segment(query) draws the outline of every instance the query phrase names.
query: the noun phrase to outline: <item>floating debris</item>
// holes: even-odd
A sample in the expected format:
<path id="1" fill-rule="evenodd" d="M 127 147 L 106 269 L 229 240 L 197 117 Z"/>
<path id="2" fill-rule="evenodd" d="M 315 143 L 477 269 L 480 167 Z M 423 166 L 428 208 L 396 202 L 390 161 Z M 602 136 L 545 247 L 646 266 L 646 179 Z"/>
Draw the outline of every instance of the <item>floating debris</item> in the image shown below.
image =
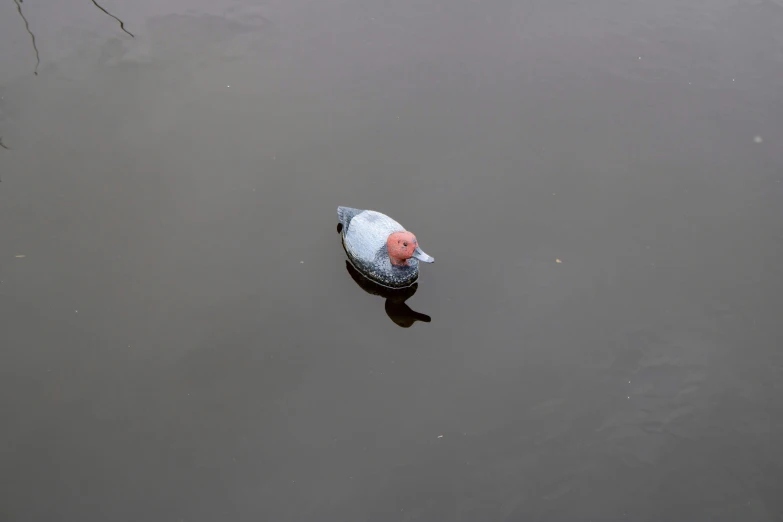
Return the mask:
<path id="1" fill-rule="evenodd" d="M 133 38 L 135 38 L 135 36 L 127 30 L 126 30 L 124 26 L 124 22 L 114 15 L 109 12 L 104 8 L 95 1 L 97 0 L 92 0 L 92 2 L 96 7 L 102 11 L 107 15 L 116 20 L 120 25 L 121 30 L 128 34 Z"/>
<path id="2" fill-rule="evenodd" d="M 560 259 L 556 259 L 556 263 L 561 264 L 562 264 L 562 261 Z"/>
<path id="3" fill-rule="evenodd" d="M 762 143 L 763 141 L 762 137 L 760 136 L 755 136 L 753 140 L 756 143 Z"/>
<path id="4" fill-rule="evenodd" d="M 25 258 L 26 256 L 27 255 L 20 254 L 15 256 L 17 258 Z"/>
<path id="5" fill-rule="evenodd" d="M 35 52 L 36 58 L 36 65 L 34 71 L 34 75 L 38 76 L 38 69 L 40 65 L 40 55 L 36 43 L 35 36 L 30 29 L 29 24 L 22 10 L 21 3 L 22 5 L 22 0 L 14 0 L 19 14 L 22 19 L 23 19 L 27 33 L 30 35 L 33 47 Z"/>

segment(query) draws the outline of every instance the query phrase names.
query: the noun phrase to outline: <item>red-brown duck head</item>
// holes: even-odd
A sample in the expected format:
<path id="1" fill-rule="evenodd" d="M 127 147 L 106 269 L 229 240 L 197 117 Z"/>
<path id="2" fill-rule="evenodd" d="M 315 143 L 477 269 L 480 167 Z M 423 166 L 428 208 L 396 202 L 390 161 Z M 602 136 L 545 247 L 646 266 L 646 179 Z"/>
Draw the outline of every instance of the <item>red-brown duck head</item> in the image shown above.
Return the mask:
<path id="1" fill-rule="evenodd" d="M 415 235 L 406 231 L 392 233 L 387 240 L 387 248 L 391 264 L 397 266 L 405 266 L 409 265 L 409 259 L 414 258 L 420 261 L 428 263 L 434 263 L 434 258 L 426 254 L 420 249 Z"/>

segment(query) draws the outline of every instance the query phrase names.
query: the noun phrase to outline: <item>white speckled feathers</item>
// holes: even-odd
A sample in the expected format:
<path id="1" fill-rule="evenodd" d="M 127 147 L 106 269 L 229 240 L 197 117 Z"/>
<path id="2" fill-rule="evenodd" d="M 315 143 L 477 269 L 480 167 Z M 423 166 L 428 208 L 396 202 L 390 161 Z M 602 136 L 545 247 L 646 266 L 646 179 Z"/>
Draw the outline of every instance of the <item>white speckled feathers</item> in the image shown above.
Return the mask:
<path id="1" fill-rule="evenodd" d="M 404 227 L 394 220 L 387 216 L 378 212 L 365 209 L 352 217 L 343 238 L 345 248 L 350 257 L 367 261 L 373 260 L 379 251 L 385 247 L 388 238 L 393 232 L 405 231 Z"/>
<path id="2" fill-rule="evenodd" d="M 349 259 L 353 265 L 362 275 L 383 286 L 398 288 L 409 286 L 418 279 L 419 265 L 417 258 L 408 258 L 407 263 L 400 265 L 392 265 L 388 252 L 387 243 L 389 236 L 396 232 L 405 232 L 404 226 L 382 213 L 370 210 L 363 210 L 342 206 L 338 208 L 338 220 L 342 226 L 341 233 L 343 246 Z"/>

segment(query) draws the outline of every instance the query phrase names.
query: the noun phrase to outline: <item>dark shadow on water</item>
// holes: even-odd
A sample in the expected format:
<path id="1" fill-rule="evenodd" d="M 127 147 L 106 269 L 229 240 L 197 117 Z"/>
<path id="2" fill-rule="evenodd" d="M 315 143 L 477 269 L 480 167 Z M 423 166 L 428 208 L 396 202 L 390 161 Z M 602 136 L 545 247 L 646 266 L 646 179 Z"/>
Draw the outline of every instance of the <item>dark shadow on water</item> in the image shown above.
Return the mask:
<path id="1" fill-rule="evenodd" d="M 368 293 L 373 295 L 377 295 L 385 298 L 385 310 L 390 319 L 399 326 L 404 328 L 408 328 L 418 321 L 429 323 L 431 320 L 430 316 L 414 311 L 404 302 L 414 295 L 417 290 L 418 283 L 415 283 L 409 287 L 400 289 L 393 289 L 381 286 L 368 279 L 359 273 L 352 265 L 349 261 L 346 261 L 346 267 L 349 273 L 358 286 Z"/>

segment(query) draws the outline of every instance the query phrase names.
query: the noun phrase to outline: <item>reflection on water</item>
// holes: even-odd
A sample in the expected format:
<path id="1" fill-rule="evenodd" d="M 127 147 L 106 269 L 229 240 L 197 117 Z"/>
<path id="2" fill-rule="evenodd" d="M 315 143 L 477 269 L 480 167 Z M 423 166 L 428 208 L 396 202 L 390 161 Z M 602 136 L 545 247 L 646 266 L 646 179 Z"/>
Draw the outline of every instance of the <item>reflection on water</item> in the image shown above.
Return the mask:
<path id="1" fill-rule="evenodd" d="M 92 0 L 92 2 L 96 7 L 107 15 L 115 19 L 120 25 L 120 29 L 132 37 L 136 37 L 131 33 L 125 29 L 123 21 L 114 15 L 109 12 L 104 8 L 95 1 L 97 0 Z"/>
<path id="2" fill-rule="evenodd" d="M 25 16 L 23 12 L 21 4 L 23 0 L 14 0 L 19 14 L 24 22 L 27 33 L 30 35 L 35 53 L 36 57 L 36 64 L 34 72 L 35 75 L 38 75 L 38 68 L 40 64 L 40 57 L 36 42 L 34 33 L 30 29 L 28 21 Z"/>
<path id="3" fill-rule="evenodd" d="M 349 261 L 346 261 L 346 267 L 353 280 L 367 293 L 385 298 L 385 310 L 390 319 L 399 326 L 407 329 L 417 321 L 431 323 L 431 317 L 413 310 L 404 302 L 414 295 L 418 287 L 418 283 L 402 289 L 392 289 L 377 284 L 360 274 Z"/>
<path id="4" fill-rule="evenodd" d="M 34 70 L 34 75 L 38 76 L 38 69 L 40 65 L 40 54 L 37 45 L 34 33 L 31 31 L 29 23 L 22 9 L 23 0 L 13 0 L 16 5 L 18 12 L 22 19 L 23 19 L 26 31 L 30 36 L 35 54 L 36 58 L 36 64 Z M 119 18 L 108 11 L 94 0 L 91 0 L 94 6 L 110 17 L 114 19 L 119 23 L 121 30 L 135 39 L 135 35 L 126 29 L 123 21 Z"/>

